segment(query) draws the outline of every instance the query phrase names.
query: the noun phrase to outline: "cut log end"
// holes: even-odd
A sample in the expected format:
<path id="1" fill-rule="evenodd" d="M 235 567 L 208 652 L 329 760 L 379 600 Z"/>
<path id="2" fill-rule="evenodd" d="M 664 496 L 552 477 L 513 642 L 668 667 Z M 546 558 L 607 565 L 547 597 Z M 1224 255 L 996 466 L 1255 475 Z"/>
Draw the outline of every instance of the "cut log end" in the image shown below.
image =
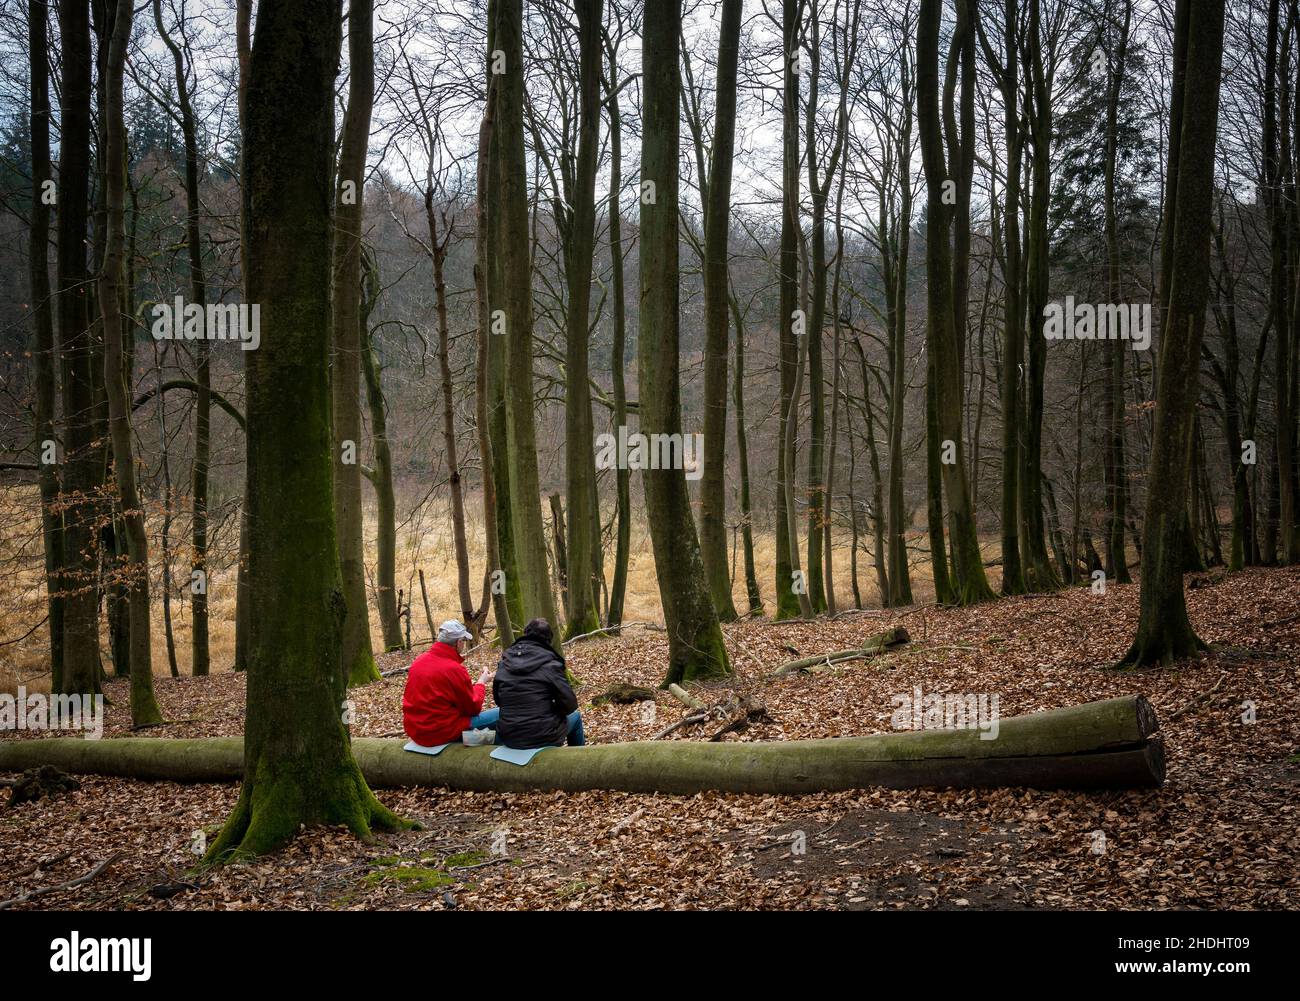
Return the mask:
<path id="1" fill-rule="evenodd" d="M 1137 695 L 1134 699 L 1138 733 L 1143 738 L 1149 737 L 1158 731 L 1159 725 L 1155 710 L 1150 701 L 1143 695 Z"/>
<path id="2" fill-rule="evenodd" d="M 1146 760 L 1148 764 L 1152 787 L 1162 787 L 1166 778 L 1166 754 L 1163 740 L 1158 734 L 1149 738 L 1144 749 Z"/>

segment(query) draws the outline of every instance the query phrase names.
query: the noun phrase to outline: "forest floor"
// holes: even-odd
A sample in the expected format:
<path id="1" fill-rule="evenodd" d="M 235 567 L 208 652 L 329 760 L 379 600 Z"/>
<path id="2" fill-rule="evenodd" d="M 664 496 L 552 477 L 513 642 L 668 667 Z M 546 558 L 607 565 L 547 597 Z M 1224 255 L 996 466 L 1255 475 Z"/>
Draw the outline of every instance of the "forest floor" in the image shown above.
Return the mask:
<path id="1" fill-rule="evenodd" d="M 1153 671 L 1116 673 L 1106 668 L 1126 650 L 1137 620 L 1137 585 L 1003 600 L 976 608 L 875 610 L 812 623 L 742 622 L 725 629 L 736 677 L 722 685 L 761 697 L 774 719 L 726 740 L 854 736 L 889 730 L 897 693 L 997 693 L 1004 717 L 1131 693 L 1145 693 L 1157 710 L 1168 757 L 1168 781 L 1162 789 L 1084 793 L 1021 790 L 871 790 L 801 796 L 463 793 L 427 788 L 379 791 L 380 799 L 424 828 L 364 844 L 341 830 L 308 830 L 276 857 L 193 875 L 195 831 L 211 838 L 233 805 L 239 788 L 82 777 L 81 790 L 0 811 L 0 901 L 79 877 L 116 852 L 121 856 L 95 880 L 17 906 L 65 909 L 685 908 L 976 909 L 1300 908 L 1300 571 L 1292 567 L 1188 578 L 1192 623 L 1214 650 L 1204 659 Z M 658 631 L 631 628 L 621 637 L 581 641 L 567 650 L 591 742 L 646 739 L 683 715 L 685 708 L 661 691 L 652 714 L 645 704 L 592 706 L 590 701 L 617 681 L 654 687 L 661 679 L 667 643 Z M 158 698 L 171 724 L 152 732 L 158 736 L 190 737 L 242 733 L 245 679 L 231 672 L 203 678 L 157 678 Z M 886 656 L 768 682 L 763 677 L 786 659 L 846 648 L 891 625 L 906 625 L 914 642 Z M 356 736 L 399 734 L 404 676 L 395 675 L 354 691 Z M 129 730 L 125 681 L 112 680 L 105 737 Z M 706 739 L 710 731 L 681 730 L 668 739 Z M 695 690 L 706 702 L 721 699 L 723 691 Z M 401 666 L 406 655 L 387 655 L 384 667 Z"/>

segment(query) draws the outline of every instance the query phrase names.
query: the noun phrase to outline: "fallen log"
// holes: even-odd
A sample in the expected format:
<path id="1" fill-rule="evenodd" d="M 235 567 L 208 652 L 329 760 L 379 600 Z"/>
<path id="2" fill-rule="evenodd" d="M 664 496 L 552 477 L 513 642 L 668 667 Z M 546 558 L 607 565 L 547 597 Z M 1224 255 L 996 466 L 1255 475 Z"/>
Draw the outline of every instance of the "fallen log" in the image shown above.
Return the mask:
<path id="1" fill-rule="evenodd" d="M 613 685 L 606 691 L 592 699 L 592 705 L 596 706 L 607 702 L 622 705 L 631 704 L 644 701 L 655 701 L 656 695 L 654 691 L 650 689 L 624 682 L 620 682 Z"/>
<path id="2" fill-rule="evenodd" d="M 921 730 L 848 738 L 761 742 L 634 742 L 548 749 L 523 768 L 489 758 L 490 748 L 453 745 L 436 757 L 405 752 L 401 739 L 354 738 L 352 750 L 369 784 L 377 788 L 427 785 L 478 791 L 609 790 L 690 795 L 705 790 L 743 793 L 794 794 L 883 786 L 893 788 L 938 787 L 1127 788 L 1160 786 L 1165 777 L 1165 762 L 1154 710 L 1143 696 L 1128 696 L 1000 720 L 997 739 L 982 740 L 978 730 Z M 242 737 L 178 739 L 132 737 L 97 740 L 62 738 L 0 742 L 0 772 L 53 764 L 68 772 L 184 782 L 238 781 L 243 769 Z"/>
<path id="3" fill-rule="evenodd" d="M 776 678 L 821 665 L 828 665 L 841 661 L 870 658 L 888 651 L 894 647 L 910 642 L 910 635 L 904 627 L 895 627 L 871 637 L 862 647 L 848 649 L 802 658 L 785 663 L 769 674 L 768 678 Z"/>

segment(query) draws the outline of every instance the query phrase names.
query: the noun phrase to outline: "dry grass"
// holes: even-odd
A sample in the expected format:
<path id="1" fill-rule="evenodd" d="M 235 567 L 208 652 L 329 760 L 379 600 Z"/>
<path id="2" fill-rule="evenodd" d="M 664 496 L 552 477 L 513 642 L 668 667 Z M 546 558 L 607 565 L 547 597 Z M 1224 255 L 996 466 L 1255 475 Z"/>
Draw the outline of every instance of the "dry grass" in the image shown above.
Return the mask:
<path id="1" fill-rule="evenodd" d="M 49 655 L 40 536 L 33 488 L 0 493 L 0 653 L 0 691 L 15 692 L 20 684 L 30 692 L 49 690 Z M 430 609 L 435 621 L 460 614 L 451 522 L 446 506 L 434 501 L 422 509 L 419 517 L 398 528 L 398 586 L 411 601 L 413 646 L 430 638 L 419 589 L 418 570 L 424 571 Z M 624 621 L 662 622 L 662 610 L 649 533 L 644 523 L 637 523 L 632 532 Z M 235 648 L 236 574 L 233 566 L 212 565 L 209 575 L 209 632 L 212 670 L 231 670 Z M 171 610 L 177 669 L 182 676 L 191 673 L 191 608 L 188 598 L 186 524 L 182 518 L 172 525 L 173 580 Z M 161 514 L 150 518 L 154 608 L 152 641 L 154 674 L 162 677 L 170 673 L 158 566 Z M 775 534 L 762 531 L 755 536 L 756 574 L 770 614 L 775 570 Z M 376 652 L 383 647 L 375 605 L 375 523 L 372 509 L 366 522 L 367 570 L 372 638 Z M 933 598 L 925 537 L 919 533 L 912 539 L 914 595 L 919 602 Z M 835 563 L 840 607 L 854 603 L 849 575 L 851 537 L 846 533 L 835 538 Z M 467 527 L 474 599 L 480 595 L 485 537 L 481 521 L 473 518 Z M 863 604 L 870 607 L 880 604 L 870 554 L 864 547 L 859 553 L 858 575 Z M 735 584 L 733 594 L 738 611 L 747 609 L 742 556 L 738 544 L 732 554 Z M 101 621 L 101 645 L 106 665 L 110 662 L 106 622 Z M 613 575 L 613 545 L 605 553 L 607 579 Z M 997 552 L 995 539 L 986 545 L 988 556 Z M 478 511 L 471 498 L 470 511 Z"/>

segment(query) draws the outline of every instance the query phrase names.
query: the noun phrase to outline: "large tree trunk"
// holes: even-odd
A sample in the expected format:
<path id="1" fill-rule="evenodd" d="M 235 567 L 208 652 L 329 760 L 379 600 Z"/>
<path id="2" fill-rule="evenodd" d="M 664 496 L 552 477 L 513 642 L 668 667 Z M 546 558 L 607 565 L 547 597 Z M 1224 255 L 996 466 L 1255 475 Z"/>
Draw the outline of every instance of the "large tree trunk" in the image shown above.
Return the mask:
<path id="1" fill-rule="evenodd" d="M 735 424 L 739 478 L 740 525 L 749 616 L 762 614 L 763 603 L 756 572 L 753 535 L 747 429 L 745 425 L 745 401 L 744 384 L 745 362 L 745 333 L 743 319 L 735 293 L 729 289 L 728 297 L 736 333 L 735 357 L 733 379 L 733 400 L 735 408 Z"/>
<path id="2" fill-rule="evenodd" d="M 450 233 L 440 238 L 434 202 L 433 180 L 430 174 L 424 192 L 423 201 L 428 231 L 437 319 L 437 352 L 439 368 L 444 457 L 447 470 L 458 595 L 461 608 L 461 619 L 476 637 L 481 631 L 480 614 L 474 606 L 465 517 L 464 494 L 456 436 L 453 380 L 450 359 L 450 334 L 444 269 Z M 428 138 L 431 172 L 433 165 L 435 137 L 431 131 Z M 486 617 L 486 602 L 481 610 L 482 616 Z"/>
<path id="3" fill-rule="evenodd" d="M 160 449 L 160 464 L 163 483 L 163 496 L 164 514 L 160 538 L 162 581 L 162 601 L 165 643 L 169 669 L 172 678 L 180 676 L 176 657 L 171 598 L 173 576 L 170 546 L 170 536 L 175 498 L 170 469 L 169 442 L 164 401 L 160 394 L 157 408 Z M 157 376 L 161 375 L 161 354 L 155 341 L 155 366 Z"/>
<path id="4" fill-rule="evenodd" d="M 774 510 L 776 619 L 792 618 L 803 614 L 796 586 L 794 560 L 798 554 L 791 552 L 788 524 L 795 512 L 788 510 L 788 497 L 793 494 L 793 486 L 786 483 L 788 475 L 784 458 L 791 401 L 794 397 L 795 370 L 800 349 L 794 331 L 794 315 L 798 307 L 799 173 L 799 129 L 798 125 L 800 76 L 798 72 L 799 29 L 804 9 L 804 0 L 783 0 L 783 116 L 782 205 L 779 268 L 779 361 L 780 381 L 777 453 L 776 497 Z"/>
<path id="5" fill-rule="evenodd" d="M 556 622 L 556 607 L 550 581 L 542 519 L 534 413 L 532 338 L 533 321 L 526 157 L 524 145 L 524 90 L 522 0 L 496 0 L 495 45 L 505 56 L 505 70 L 494 89 L 497 103 L 493 139 L 497 155 L 497 262 L 501 305 L 504 311 L 506 367 L 504 385 L 510 495 L 508 508 L 512 523 L 512 543 L 521 604 L 519 622 L 539 617 Z"/>
<path id="6" fill-rule="evenodd" d="M 485 584 L 491 596 L 498 640 L 503 648 L 513 643 L 514 634 L 507 588 L 504 581 L 502 533 L 508 531 L 499 514 L 499 490 L 509 486 L 497 480 L 504 456 L 499 454 L 493 431 L 494 399 L 494 352 L 491 299 L 494 290 L 491 245 L 495 225 L 493 140 L 495 124 L 495 78 L 489 65 L 486 78 L 484 110 L 479 130 L 476 170 L 475 286 L 477 319 L 476 346 L 476 408 L 477 436 L 480 458 L 486 553 Z M 489 33 L 494 22 L 494 9 L 489 2 Z M 493 47 L 489 38 L 489 53 Z"/>
<path id="7" fill-rule="evenodd" d="M 835 224 L 837 244 L 831 295 L 832 323 L 833 330 L 832 345 L 831 417 L 824 478 L 825 494 L 823 502 L 824 514 L 821 522 L 826 605 L 828 614 L 834 615 L 838 612 L 835 589 L 833 524 L 835 480 L 841 406 L 841 383 L 843 336 L 841 317 L 841 293 L 844 246 L 842 219 L 844 177 L 842 174 L 838 186 Z"/>
<path id="8" fill-rule="evenodd" d="M 1020 500 L 1020 547 L 1027 587 L 1033 591 L 1051 591 L 1059 586 L 1047 552 L 1042 499 L 1042 433 L 1046 352 L 1043 318 L 1049 292 L 1049 231 L 1052 112 L 1052 84 L 1042 58 L 1040 0 L 1030 0 L 1026 39 L 1029 100 L 1026 109 L 1032 148 L 1032 181 L 1027 227 L 1026 295 L 1028 328 L 1021 470 L 1019 476 Z"/>
<path id="9" fill-rule="evenodd" d="M 1224 343 L 1224 361 L 1211 354 L 1211 364 L 1222 393 L 1225 458 L 1232 475 L 1233 491 L 1232 517 L 1228 564 L 1230 570 L 1239 570 L 1256 562 L 1256 551 L 1253 507 L 1251 503 L 1248 475 L 1250 467 L 1242 461 L 1243 427 L 1242 401 L 1238 383 L 1240 371 L 1240 341 L 1238 331 L 1236 307 L 1236 281 L 1227 252 L 1224 230 L 1224 207 L 1221 199 L 1218 210 L 1218 225 L 1213 228 L 1213 235 L 1219 269 L 1215 275 L 1218 304 L 1214 308 Z"/>
<path id="10" fill-rule="evenodd" d="M 59 6 L 59 34 L 62 59 L 57 235 L 57 299 L 65 432 L 61 505 L 64 512 L 64 621 L 62 677 L 55 679 L 56 692 L 86 694 L 100 691 L 99 628 L 96 578 L 98 557 L 95 527 L 103 460 L 94 425 L 93 341 L 87 291 L 91 282 L 85 257 L 89 208 L 91 65 L 89 10 L 88 0 L 68 0 Z"/>
<path id="11" fill-rule="evenodd" d="M 964 272 L 967 253 L 960 238 L 954 255 L 949 239 L 955 213 L 959 228 L 965 228 L 973 152 L 974 133 L 963 134 L 959 161 L 945 168 L 939 109 L 938 45 L 941 14 L 939 0 L 923 0 L 918 17 L 917 43 L 918 117 L 927 190 L 927 339 L 935 356 L 930 365 L 936 388 L 935 411 L 938 438 L 951 461 L 941 461 L 942 480 L 948 504 L 954 559 L 951 599 L 959 604 L 969 604 L 993 597 L 984 572 L 964 459 L 962 424 L 962 335 L 955 322 L 960 312 L 964 332 L 964 280 L 954 280 L 954 274 Z M 962 99 L 964 123 L 969 117 L 967 109 L 973 99 L 973 62 L 974 28 L 965 1 L 961 3 L 954 39 L 954 55 L 959 53 L 963 64 Z M 959 173 L 956 214 L 944 199 L 945 183 L 953 172 Z"/>
<path id="12" fill-rule="evenodd" d="M 726 522 L 726 443 L 729 283 L 728 278 L 728 240 L 731 221 L 732 164 L 734 153 L 738 69 L 742 0 L 724 0 L 720 30 L 713 141 L 708 177 L 703 268 L 705 345 L 704 367 L 703 468 L 700 483 L 700 544 L 705 576 L 720 621 L 731 621 L 737 618 L 728 566 Z"/>
<path id="13" fill-rule="evenodd" d="M 192 676 L 206 676 L 209 672 L 207 540 L 211 397 L 209 341 L 201 337 L 195 344 L 197 393 L 195 398 L 194 449 L 191 493 L 192 513 L 191 536 L 192 545 L 191 588 Z M 206 284 L 200 233 L 199 171 L 196 127 L 186 67 L 186 53 L 172 38 L 163 21 L 161 0 L 153 0 L 154 27 L 172 56 L 177 105 L 180 113 L 185 160 L 186 238 L 190 275 L 190 302 L 202 308 L 206 307 Z"/>
<path id="14" fill-rule="evenodd" d="M 380 292 L 380 278 L 373 255 L 363 247 L 362 258 L 362 294 L 359 329 L 362 368 L 365 380 L 375 466 L 368 477 L 375 491 L 377 515 L 376 548 L 376 580 L 377 602 L 385 651 L 401 649 L 403 645 L 401 616 L 397 601 L 396 574 L 396 508 L 392 456 L 387 427 L 387 405 L 383 390 L 381 365 L 376 353 L 369 326 L 369 317 Z"/>
<path id="15" fill-rule="evenodd" d="M 56 410 L 56 347 L 49 267 L 49 236 L 52 187 L 49 139 L 51 110 L 49 94 L 48 19 L 47 0 L 28 0 L 30 111 L 32 158 L 32 199 L 28 249 L 33 323 L 32 358 L 32 379 L 35 387 L 34 440 L 41 504 L 43 549 L 45 565 L 52 690 L 60 692 L 63 673 L 63 517 L 58 500 L 59 488 L 59 459 L 54 429 Z"/>
<path id="16" fill-rule="evenodd" d="M 233 669 L 238 672 L 246 670 L 249 656 L 248 643 L 249 615 L 248 540 L 248 494 L 247 471 L 245 470 L 244 494 L 240 515 L 238 559 L 236 570 L 236 601 L 235 644 Z M 239 123 L 241 137 L 247 135 L 247 91 L 251 57 L 252 17 L 252 0 L 236 0 L 236 49 L 238 72 L 237 90 Z M 250 302 L 247 292 L 248 258 L 248 221 L 246 213 L 246 202 L 241 195 L 240 210 L 240 278 L 245 303 Z M 241 194 L 248 183 L 246 164 L 247 143 L 241 142 L 239 166 Z"/>
<path id="17" fill-rule="evenodd" d="M 1189 622 L 1183 587 L 1183 543 L 1193 422 L 1199 390 L 1199 369 L 1209 281 L 1210 237 L 1224 18 L 1224 0 L 1179 0 L 1175 17 L 1175 85 L 1171 107 L 1169 174 L 1162 294 L 1167 303 L 1160 346 L 1155 421 L 1148 481 L 1161 489 L 1149 491 L 1144 522 L 1140 612 L 1137 634 L 1122 663 L 1134 667 L 1167 662 L 1193 655 L 1204 648 Z"/>
<path id="18" fill-rule="evenodd" d="M 1166 763 L 1153 709 L 1143 696 L 1127 696 L 999 720 L 997 739 L 983 739 L 977 729 L 930 729 L 848 738 L 760 742 L 643 741 L 545 750 L 525 768 L 505 766 L 489 758 L 490 748 L 453 745 L 436 756 L 405 752 L 402 741 L 363 737 L 353 742 L 356 758 L 368 782 L 377 787 L 438 786 L 473 791 L 605 790 L 690 796 L 705 790 L 781 796 L 882 786 L 893 788 L 1149 788 L 1163 785 Z M 0 770 L 15 771 L 48 763 L 73 773 L 118 775 L 143 780 L 217 782 L 237 780 L 246 766 L 239 737 L 180 740 L 136 738 L 90 741 L 68 738 L 0 743 Z"/>
<path id="19" fill-rule="evenodd" d="M 349 73 L 348 102 L 343 121 L 334 207 L 332 333 L 332 386 L 334 443 L 334 499 L 345 606 L 342 637 L 344 670 L 350 687 L 379 679 L 371 643 L 365 575 L 362 498 L 360 384 L 361 380 L 361 331 L 360 327 L 361 255 L 366 161 L 374 94 L 373 0 L 349 0 L 348 31 Z"/>
<path id="20" fill-rule="evenodd" d="M 815 612 L 808 593 L 808 582 L 801 561 L 794 489 L 796 481 L 795 462 L 797 419 L 799 403 L 801 398 L 808 351 L 809 332 L 805 329 L 802 333 L 796 335 L 799 349 L 792 391 L 784 423 L 785 435 L 781 448 L 780 459 L 784 472 L 783 480 L 785 489 L 784 496 L 787 517 L 784 527 L 790 561 L 790 573 L 801 616 L 805 619 L 811 618 Z"/>
<path id="21" fill-rule="evenodd" d="M 608 235 L 611 264 L 613 339 L 611 351 L 611 370 L 614 430 L 627 426 L 628 412 L 626 390 L 626 310 L 620 200 L 622 183 L 621 122 L 618 88 L 616 50 L 611 42 L 606 44 L 609 50 L 608 107 L 610 143 L 610 188 L 608 204 Z M 622 625 L 630 551 L 631 517 L 630 471 L 620 462 L 616 471 L 616 532 L 614 572 L 610 588 L 606 624 L 611 627 Z"/>
<path id="22" fill-rule="evenodd" d="M 374 798 L 352 756 L 345 720 L 347 682 L 341 652 L 344 606 L 332 492 L 335 457 L 330 412 L 330 215 L 334 120 L 334 81 L 339 64 L 340 23 L 332 0 L 283 0 L 260 9 L 248 80 L 244 204 L 248 233 L 248 297 L 260 306 L 265 335 L 258 350 L 245 352 L 250 579 L 248 692 L 242 790 L 233 811 L 208 853 L 208 860 L 269 852 L 289 840 L 303 825 L 342 824 L 359 837 L 403 823 Z"/>
<path id="23" fill-rule="evenodd" d="M 809 94 L 805 114 L 805 147 L 811 214 L 806 264 L 811 276 L 805 328 L 809 391 L 809 407 L 807 549 L 807 567 L 805 578 L 809 602 L 814 613 L 827 611 L 823 522 L 826 516 L 825 459 L 825 382 L 823 347 L 827 290 L 826 211 L 829 177 L 826 184 L 819 183 L 817 132 L 816 128 L 819 97 L 821 45 L 819 4 L 810 4 L 808 51 Z"/>
<path id="24" fill-rule="evenodd" d="M 1108 518 L 1106 559 L 1106 574 L 1116 583 L 1130 583 L 1124 540 L 1127 500 L 1127 474 L 1125 454 L 1125 404 L 1124 381 L 1125 355 L 1130 346 L 1122 340 L 1112 339 L 1104 346 L 1108 356 L 1107 374 L 1105 379 L 1106 441 L 1104 472 Z M 1132 0 L 1124 0 L 1124 16 L 1115 53 L 1108 53 L 1108 84 L 1104 162 L 1105 231 L 1107 262 L 1107 294 L 1109 303 L 1118 304 L 1123 301 L 1115 187 L 1119 104 L 1123 85 L 1132 11 Z"/>
<path id="25" fill-rule="evenodd" d="M 998 76 L 1004 108 L 1004 132 L 1007 149 L 1004 225 L 1005 252 L 1004 265 L 1004 340 L 1001 373 L 1002 428 L 1001 439 L 1002 471 L 1001 513 L 1002 591 L 1003 595 L 1020 594 L 1026 591 L 1019 541 L 1019 476 L 1021 465 L 1020 446 L 1023 416 L 1020 392 L 1020 384 L 1024 353 L 1021 304 L 1020 188 L 1023 156 L 1018 103 L 1020 83 L 1018 55 L 1017 0 L 1006 0 L 1003 41 L 1006 63 Z"/>
<path id="26" fill-rule="evenodd" d="M 642 182 L 653 184 L 653 195 L 641 198 L 640 305 L 638 356 L 640 430 L 645 436 L 666 435 L 679 442 L 682 433 L 679 373 L 680 330 L 678 244 L 679 143 L 681 0 L 671 0 L 643 18 L 643 105 Z M 665 684 L 727 674 L 730 668 L 717 617 L 706 583 L 684 470 L 680 456 L 666 468 L 644 470 L 642 475 L 657 576 L 669 641 L 669 665 Z"/>
<path id="27" fill-rule="evenodd" d="M 130 419 L 130 367 L 124 358 L 121 300 L 125 260 L 125 196 L 127 156 L 123 101 L 123 81 L 134 10 L 129 0 L 118 0 L 114 9 L 107 60 L 105 119 L 101 126 L 105 145 L 105 244 L 103 264 L 97 285 L 104 339 L 104 377 L 115 478 L 127 540 L 128 556 L 126 566 L 130 624 L 130 701 L 133 726 L 138 727 L 159 722 L 163 718 L 153 694 L 148 546 L 144 512 L 137 487 Z"/>
<path id="28" fill-rule="evenodd" d="M 883 507 L 882 479 L 877 445 L 875 439 L 875 421 L 869 384 L 870 372 L 864 348 L 860 340 L 854 339 L 853 344 L 858 356 L 862 386 L 862 406 L 865 424 L 865 434 L 872 477 L 872 520 L 874 544 L 873 560 L 876 572 L 878 590 L 882 607 L 890 607 L 893 589 L 886 563 L 885 523 Z"/>
<path id="29" fill-rule="evenodd" d="M 1276 492 L 1270 503 L 1269 529 L 1264 548 L 1289 562 L 1297 558 L 1293 550 L 1296 499 L 1294 494 L 1295 418 L 1290 406 L 1291 336 L 1292 298 L 1288 272 L 1296 263 L 1288 258 L 1296 251 L 1288 243 L 1287 222 L 1288 212 L 1283 193 L 1284 182 L 1289 170 L 1286 160 L 1286 121 L 1279 123 L 1278 106 L 1279 72 L 1287 73 L 1286 59 L 1279 59 L 1278 46 L 1281 34 L 1279 0 L 1269 0 L 1263 102 L 1262 151 L 1264 183 L 1270 231 L 1270 250 L 1269 307 L 1276 330 L 1274 366 L 1275 394 L 1275 468 L 1270 470 L 1270 487 Z"/>
<path id="30" fill-rule="evenodd" d="M 906 361 L 908 270 L 910 258 L 911 215 L 914 190 L 911 183 L 913 106 L 909 93 L 910 78 L 907 74 L 907 48 L 905 44 L 900 51 L 900 65 L 904 73 L 903 89 L 905 110 L 892 157 L 899 194 L 899 208 L 888 226 L 893 236 L 881 240 L 889 324 L 889 437 L 887 455 L 889 469 L 888 546 L 889 607 L 910 605 L 913 601 L 906 535 L 910 522 L 904 491 L 904 461 L 903 438 L 907 390 Z M 886 214 L 886 194 L 882 183 L 881 205 L 882 233 Z"/>
<path id="31" fill-rule="evenodd" d="M 831 151 L 824 176 L 818 186 L 810 156 L 810 186 L 814 191 L 814 228 L 813 251 L 815 268 L 820 253 L 821 286 L 819 292 L 814 281 L 812 329 L 819 332 L 824 323 L 828 269 L 825 244 L 826 210 L 830 187 L 837 175 L 835 215 L 836 243 L 831 299 L 833 333 L 831 406 L 831 423 L 824 467 L 817 475 L 821 482 L 822 496 L 813 498 L 818 514 L 815 525 L 819 529 L 825 609 L 832 615 L 837 612 L 834 586 L 833 543 L 834 482 L 838 432 L 840 369 L 842 358 L 841 291 L 844 254 L 842 219 L 846 171 L 839 169 L 848 139 L 849 123 L 849 92 L 852 67 L 856 60 L 861 2 L 855 0 L 851 6 L 846 6 L 841 41 L 834 44 L 838 82 L 838 107 Z M 824 407 L 824 379 L 816 383 L 815 403 Z M 814 21 L 813 44 L 819 49 L 819 34 Z M 808 148 L 812 148 L 813 123 L 810 115 Z M 819 55 L 814 59 L 813 72 L 817 72 Z M 840 31 L 839 24 L 832 22 L 832 32 Z M 814 446 L 819 439 L 814 428 Z"/>
<path id="32" fill-rule="evenodd" d="M 567 545 L 569 574 L 566 592 L 566 632 L 569 637 L 595 632 L 599 624 L 593 581 L 598 553 L 593 547 L 592 522 L 598 524 L 599 516 L 594 506 L 594 438 L 589 370 L 590 297 L 595 237 L 595 185 L 599 144 L 602 0 L 576 0 L 579 52 L 577 151 L 572 173 L 572 190 L 566 192 L 569 204 L 564 212 L 564 268 L 568 299 L 566 321 L 565 457 L 567 502 L 569 511 Z"/>

